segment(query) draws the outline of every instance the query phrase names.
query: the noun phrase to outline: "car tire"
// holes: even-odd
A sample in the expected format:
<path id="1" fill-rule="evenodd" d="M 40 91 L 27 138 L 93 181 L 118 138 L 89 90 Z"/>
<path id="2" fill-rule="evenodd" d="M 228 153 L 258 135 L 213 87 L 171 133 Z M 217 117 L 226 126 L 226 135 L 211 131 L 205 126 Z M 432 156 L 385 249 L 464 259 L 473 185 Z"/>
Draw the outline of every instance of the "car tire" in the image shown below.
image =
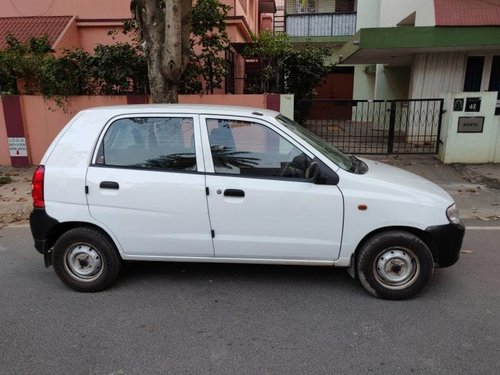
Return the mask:
<path id="1" fill-rule="evenodd" d="M 365 289 L 374 296 L 384 299 L 399 300 L 408 299 L 423 290 L 430 282 L 434 268 L 434 262 L 431 252 L 426 244 L 418 237 L 412 233 L 401 231 L 390 231 L 380 233 L 368 239 L 361 247 L 358 252 L 356 265 L 358 278 Z"/>
<path id="2" fill-rule="evenodd" d="M 103 290 L 110 286 L 115 280 L 119 273 L 121 266 L 121 259 L 118 254 L 116 247 L 108 237 L 98 230 L 88 227 L 77 227 L 66 232 L 57 240 L 53 248 L 52 255 L 52 262 L 56 273 L 63 283 L 75 290 L 81 292 L 95 292 Z"/>

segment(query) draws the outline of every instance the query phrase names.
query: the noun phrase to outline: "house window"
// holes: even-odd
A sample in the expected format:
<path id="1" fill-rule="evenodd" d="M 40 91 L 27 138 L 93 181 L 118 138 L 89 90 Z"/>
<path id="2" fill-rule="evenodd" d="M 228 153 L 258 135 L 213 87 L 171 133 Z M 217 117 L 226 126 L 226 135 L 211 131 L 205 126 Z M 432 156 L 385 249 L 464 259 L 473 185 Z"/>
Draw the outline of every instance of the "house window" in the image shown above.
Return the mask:
<path id="1" fill-rule="evenodd" d="M 466 92 L 481 91 L 481 83 L 483 72 L 484 60 L 484 56 L 471 56 L 467 58 L 466 76 L 465 74 L 464 91 Z"/>
<path id="2" fill-rule="evenodd" d="M 489 84 L 488 90 L 491 91 L 496 91 L 498 92 L 497 99 L 500 99 L 500 56 L 493 56 Z"/>

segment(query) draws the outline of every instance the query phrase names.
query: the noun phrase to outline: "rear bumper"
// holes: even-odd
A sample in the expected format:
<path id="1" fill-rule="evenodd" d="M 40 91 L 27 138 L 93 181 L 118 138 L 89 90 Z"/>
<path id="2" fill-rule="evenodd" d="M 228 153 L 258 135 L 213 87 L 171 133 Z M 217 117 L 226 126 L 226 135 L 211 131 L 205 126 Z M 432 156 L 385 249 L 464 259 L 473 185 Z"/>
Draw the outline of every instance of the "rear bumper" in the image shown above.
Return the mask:
<path id="1" fill-rule="evenodd" d="M 45 265 L 48 266 L 51 264 L 50 250 L 50 246 L 47 245 L 50 233 L 59 223 L 58 221 L 51 217 L 46 213 L 45 209 L 35 209 L 31 212 L 29 220 L 31 232 L 34 240 L 34 246 L 36 250 L 40 253 L 44 255 Z"/>
<path id="2" fill-rule="evenodd" d="M 433 255 L 438 259 L 434 259 L 440 268 L 448 267 L 454 264 L 458 261 L 463 240 L 465 233 L 465 228 L 463 224 L 458 225 L 452 224 L 448 224 L 444 225 L 434 226 L 426 228 L 426 232 L 430 237 L 433 244 Z"/>

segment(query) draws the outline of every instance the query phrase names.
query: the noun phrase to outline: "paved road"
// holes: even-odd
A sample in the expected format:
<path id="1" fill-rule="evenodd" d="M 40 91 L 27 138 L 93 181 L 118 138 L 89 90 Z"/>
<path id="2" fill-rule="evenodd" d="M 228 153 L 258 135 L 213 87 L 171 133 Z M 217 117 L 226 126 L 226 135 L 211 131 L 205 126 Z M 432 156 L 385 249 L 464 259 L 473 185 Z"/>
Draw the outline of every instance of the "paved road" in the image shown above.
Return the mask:
<path id="1" fill-rule="evenodd" d="M 180 264 L 131 264 L 126 267 L 115 288 L 96 294 L 79 294 L 68 289 L 59 282 L 52 270 L 43 268 L 42 257 L 35 252 L 27 228 L 7 228 L 0 231 L 0 374 L 345 374 L 500 374 L 500 230 L 468 230 L 463 248 L 469 250 L 454 267 L 437 271 L 432 284 L 421 296 L 409 301 L 395 302 L 378 300 L 371 297 L 343 270 L 304 267 Z"/>

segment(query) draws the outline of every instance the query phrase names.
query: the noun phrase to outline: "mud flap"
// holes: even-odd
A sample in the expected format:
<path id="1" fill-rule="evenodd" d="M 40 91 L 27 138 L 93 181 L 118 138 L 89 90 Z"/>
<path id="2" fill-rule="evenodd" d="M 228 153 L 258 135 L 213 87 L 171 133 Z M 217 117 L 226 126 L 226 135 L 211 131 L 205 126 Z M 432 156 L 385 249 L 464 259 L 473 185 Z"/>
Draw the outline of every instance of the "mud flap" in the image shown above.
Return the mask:
<path id="1" fill-rule="evenodd" d="M 51 266 L 52 264 L 52 249 L 45 249 L 44 254 L 44 259 L 45 267 L 47 268 Z"/>

